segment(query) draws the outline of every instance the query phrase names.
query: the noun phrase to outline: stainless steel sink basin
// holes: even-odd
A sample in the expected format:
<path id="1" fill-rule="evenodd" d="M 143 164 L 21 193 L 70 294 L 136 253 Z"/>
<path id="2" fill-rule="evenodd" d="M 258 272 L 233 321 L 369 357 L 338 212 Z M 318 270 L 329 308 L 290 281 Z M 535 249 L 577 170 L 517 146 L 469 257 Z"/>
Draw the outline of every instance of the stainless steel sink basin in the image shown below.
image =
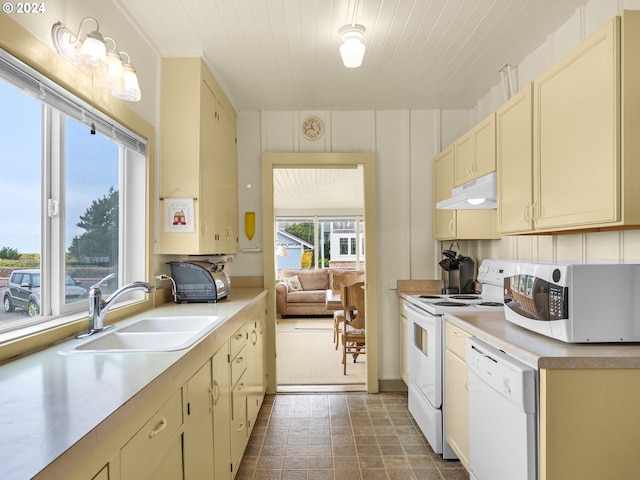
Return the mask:
<path id="1" fill-rule="evenodd" d="M 90 337 L 63 350 L 62 353 L 99 353 L 156 352 L 176 351 L 187 348 L 195 343 L 205 335 L 226 320 L 226 316 L 191 316 L 179 317 L 167 316 L 142 318 L 130 324 Z"/>

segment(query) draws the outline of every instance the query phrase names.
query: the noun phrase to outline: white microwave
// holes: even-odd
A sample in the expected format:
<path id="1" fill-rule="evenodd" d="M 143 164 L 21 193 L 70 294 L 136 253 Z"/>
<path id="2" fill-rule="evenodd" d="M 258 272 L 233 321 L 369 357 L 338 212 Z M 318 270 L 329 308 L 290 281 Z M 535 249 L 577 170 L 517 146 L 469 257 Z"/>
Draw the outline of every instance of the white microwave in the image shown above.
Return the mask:
<path id="1" fill-rule="evenodd" d="M 504 276 L 504 292 L 505 316 L 508 321 L 549 337 L 569 343 L 640 342 L 640 264 L 558 264 L 514 262 L 506 265 Z"/>

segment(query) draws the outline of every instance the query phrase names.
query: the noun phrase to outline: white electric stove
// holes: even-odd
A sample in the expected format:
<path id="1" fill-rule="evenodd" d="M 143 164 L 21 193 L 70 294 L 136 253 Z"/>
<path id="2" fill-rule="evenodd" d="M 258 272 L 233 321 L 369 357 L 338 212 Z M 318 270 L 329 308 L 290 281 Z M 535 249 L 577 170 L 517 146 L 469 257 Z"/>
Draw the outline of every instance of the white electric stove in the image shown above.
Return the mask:
<path id="1" fill-rule="evenodd" d="M 506 262 L 488 259 L 483 261 L 478 270 L 478 280 L 482 286 L 482 292 L 477 294 L 427 295 L 411 295 L 407 297 L 408 303 L 404 305 L 407 316 L 407 365 L 409 381 L 409 410 L 420 427 L 435 453 L 442 454 L 445 459 L 458 458 L 446 441 L 445 428 L 443 420 L 443 393 L 445 389 L 444 361 L 445 353 L 445 331 L 443 318 L 446 313 L 503 311 L 503 278 Z"/>

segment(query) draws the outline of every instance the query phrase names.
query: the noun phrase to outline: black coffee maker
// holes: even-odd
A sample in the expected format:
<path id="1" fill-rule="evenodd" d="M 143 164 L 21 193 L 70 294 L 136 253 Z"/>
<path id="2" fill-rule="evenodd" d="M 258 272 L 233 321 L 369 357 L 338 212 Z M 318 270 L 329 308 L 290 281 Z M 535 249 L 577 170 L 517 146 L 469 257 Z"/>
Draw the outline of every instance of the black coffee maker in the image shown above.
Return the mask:
<path id="1" fill-rule="evenodd" d="M 443 290 L 442 294 L 466 294 L 475 293 L 474 285 L 475 263 L 473 259 L 462 255 L 453 250 L 453 245 L 458 243 L 454 241 L 448 250 L 444 250 L 442 253 L 444 257 L 438 264 L 447 272 L 448 276 L 446 286 Z"/>

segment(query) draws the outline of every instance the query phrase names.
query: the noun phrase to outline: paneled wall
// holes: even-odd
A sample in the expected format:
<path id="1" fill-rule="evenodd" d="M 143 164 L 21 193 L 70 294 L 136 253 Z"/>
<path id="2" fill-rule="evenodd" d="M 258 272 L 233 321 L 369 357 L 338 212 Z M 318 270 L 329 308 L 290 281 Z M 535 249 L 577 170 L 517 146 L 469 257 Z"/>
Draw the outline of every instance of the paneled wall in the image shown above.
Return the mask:
<path id="1" fill-rule="evenodd" d="M 528 236 L 506 237 L 500 240 L 470 242 L 467 246 L 469 254 L 479 259 L 490 257 L 537 261 L 567 260 L 581 262 L 607 261 L 612 262 L 640 262 L 640 231 L 630 230 L 619 232 L 605 232 L 548 236 Z M 517 89 L 522 88 L 619 12 L 624 9 L 633 10 L 640 9 L 640 0 L 592 0 L 583 7 L 578 9 L 570 20 L 553 34 L 538 48 L 527 56 L 515 69 Z M 484 98 L 480 100 L 471 113 L 474 124 L 499 107 L 504 101 L 503 86 L 498 82 Z"/>

